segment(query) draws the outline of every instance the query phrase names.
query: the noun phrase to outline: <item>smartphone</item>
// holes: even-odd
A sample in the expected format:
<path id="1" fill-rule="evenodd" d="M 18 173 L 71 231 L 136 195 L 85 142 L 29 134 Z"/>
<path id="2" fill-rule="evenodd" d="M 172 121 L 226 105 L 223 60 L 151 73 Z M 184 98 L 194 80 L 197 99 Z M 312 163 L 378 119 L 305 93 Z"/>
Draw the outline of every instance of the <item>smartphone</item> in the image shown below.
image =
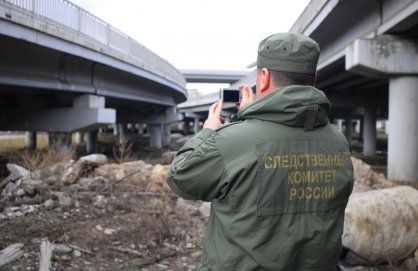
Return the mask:
<path id="1" fill-rule="evenodd" d="M 236 88 L 223 88 L 221 89 L 220 90 L 220 99 L 223 99 L 224 102 L 239 103 L 240 103 L 240 89 Z"/>

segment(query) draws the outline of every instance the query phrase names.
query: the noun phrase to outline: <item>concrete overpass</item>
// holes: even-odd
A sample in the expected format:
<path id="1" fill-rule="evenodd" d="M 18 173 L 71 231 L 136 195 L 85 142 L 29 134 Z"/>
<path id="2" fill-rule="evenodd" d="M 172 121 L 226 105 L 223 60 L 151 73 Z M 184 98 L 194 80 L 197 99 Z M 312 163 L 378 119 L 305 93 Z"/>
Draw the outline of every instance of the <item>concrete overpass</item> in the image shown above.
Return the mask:
<path id="1" fill-rule="evenodd" d="M 336 0 L 312 0 L 293 26 L 290 31 L 311 37 L 319 43 L 321 51 L 318 67 L 318 76 L 317 87 L 325 92 L 332 104 L 331 119 L 345 119 L 347 125 L 355 119 L 361 119 L 364 141 L 363 155 L 374 155 L 376 148 L 376 119 L 388 119 L 388 178 L 418 182 L 418 123 L 415 119 L 418 113 L 418 0 L 366 0 L 358 1 Z M 204 97 L 207 104 L 192 100 L 180 105 L 180 111 L 196 117 L 208 108 L 209 104 L 217 100 L 217 95 Z M 255 88 L 256 70 L 242 80 Z M 352 124 L 346 126 L 346 136 L 351 142 Z M 228 105 L 227 110 L 234 107 Z"/>
<path id="2" fill-rule="evenodd" d="M 127 123 L 147 123 L 151 134 L 151 146 L 158 147 L 169 142 L 169 123 L 180 120 L 182 116 L 176 113 L 176 104 L 185 101 L 187 97 L 186 81 L 183 75 L 169 63 L 145 47 L 122 32 L 84 10 L 65 0 L 0 0 L 0 110 L 2 117 L 0 121 L 0 130 L 30 131 L 29 138 L 33 138 L 36 131 L 71 132 L 88 132 L 91 140 L 87 145 L 93 148 L 97 139 L 97 129 L 105 125 L 118 123 L 122 134 Z"/>
<path id="3" fill-rule="evenodd" d="M 181 69 L 180 72 L 184 75 L 187 82 L 190 83 L 227 83 L 231 84 L 236 82 L 248 75 L 251 71 L 241 71 L 219 70 L 189 70 Z"/>

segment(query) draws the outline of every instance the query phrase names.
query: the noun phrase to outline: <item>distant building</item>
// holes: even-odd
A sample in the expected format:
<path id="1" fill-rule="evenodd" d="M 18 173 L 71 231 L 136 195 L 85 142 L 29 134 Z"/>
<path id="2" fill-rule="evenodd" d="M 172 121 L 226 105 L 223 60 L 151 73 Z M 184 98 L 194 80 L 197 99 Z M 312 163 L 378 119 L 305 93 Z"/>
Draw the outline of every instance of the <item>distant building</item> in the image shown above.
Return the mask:
<path id="1" fill-rule="evenodd" d="M 198 97 L 202 95 L 197 89 L 187 89 L 188 95 L 189 100 L 191 98 L 193 98 Z"/>

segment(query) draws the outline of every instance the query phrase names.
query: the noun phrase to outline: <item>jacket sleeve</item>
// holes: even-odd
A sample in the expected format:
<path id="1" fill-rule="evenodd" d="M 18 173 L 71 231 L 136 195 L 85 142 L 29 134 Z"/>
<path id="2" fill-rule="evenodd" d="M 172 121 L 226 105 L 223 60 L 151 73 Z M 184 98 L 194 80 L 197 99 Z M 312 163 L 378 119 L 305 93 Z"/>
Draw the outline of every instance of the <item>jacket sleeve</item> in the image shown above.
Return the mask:
<path id="1" fill-rule="evenodd" d="M 177 154 L 172 163 L 167 174 L 166 179 L 167 183 L 176 194 L 185 199 L 192 200 L 212 201 L 214 199 L 219 199 L 223 197 L 228 189 L 227 177 L 227 171 L 216 141 L 216 136 L 217 132 L 213 130 L 205 128 L 183 146 Z"/>

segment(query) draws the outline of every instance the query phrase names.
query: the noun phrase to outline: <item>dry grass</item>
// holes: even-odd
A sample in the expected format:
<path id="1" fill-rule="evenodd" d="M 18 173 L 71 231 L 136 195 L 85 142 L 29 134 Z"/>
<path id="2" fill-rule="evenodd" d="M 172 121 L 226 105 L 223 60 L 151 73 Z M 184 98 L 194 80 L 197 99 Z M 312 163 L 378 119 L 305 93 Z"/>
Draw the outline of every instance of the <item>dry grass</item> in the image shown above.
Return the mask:
<path id="1" fill-rule="evenodd" d="M 132 142 L 128 142 L 128 140 L 124 140 L 121 144 L 115 137 L 115 146 L 113 146 L 113 151 L 114 157 L 119 164 L 121 164 L 128 161 L 132 161 L 132 148 L 133 144 Z"/>
<path id="2" fill-rule="evenodd" d="M 35 171 L 57 163 L 67 162 L 74 157 L 74 149 L 72 148 L 67 151 L 63 151 L 63 150 L 57 147 L 54 142 L 52 145 L 46 148 L 38 149 L 34 150 L 26 149 L 12 151 L 8 152 L 9 159 L 10 163 L 17 164 L 31 171 Z"/>
<path id="3" fill-rule="evenodd" d="M 1 138 L 0 141 L 0 151 L 4 151 L 17 149 L 25 147 L 25 135 L 17 135 L 19 136 L 14 136 L 10 138 Z M 46 135 L 38 135 L 37 138 L 37 148 L 43 148 L 48 147 L 48 136 Z"/>

